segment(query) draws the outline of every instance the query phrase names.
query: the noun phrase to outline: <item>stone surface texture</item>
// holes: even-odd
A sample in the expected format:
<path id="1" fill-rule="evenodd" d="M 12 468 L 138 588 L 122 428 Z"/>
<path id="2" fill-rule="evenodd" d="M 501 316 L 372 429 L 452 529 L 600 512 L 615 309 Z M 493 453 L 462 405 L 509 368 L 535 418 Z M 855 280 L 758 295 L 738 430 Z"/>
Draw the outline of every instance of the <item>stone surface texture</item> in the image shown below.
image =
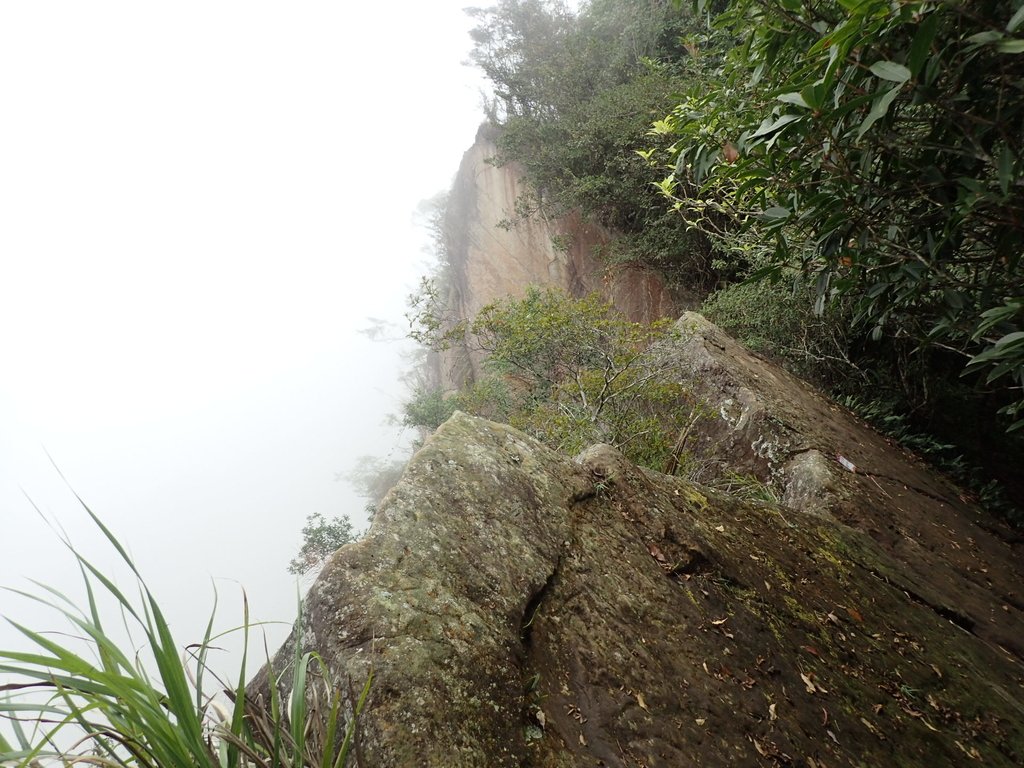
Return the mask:
<path id="1" fill-rule="evenodd" d="M 836 514 L 736 501 L 677 478 L 640 470 L 608 446 L 595 446 L 573 461 L 510 428 L 457 413 L 430 438 L 384 501 L 366 538 L 334 554 L 308 595 L 304 628 L 281 649 L 273 668 L 284 670 L 296 647 L 318 650 L 346 689 L 358 690 L 372 667 L 374 679 L 367 708 L 359 721 L 355 765 L 406 767 L 730 766 L 1019 765 L 1024 759 L 1024 674 L 1019 653 L 999 642 L 994 633 L 969 627 L 926 573 L 910 572 L 887 541 L 848 524 L 859 503 L 869 519 L 880 499 L 838 480 L 834 494 L 845 506 Z M 1005 631 L 1023 630 L 1019 612 L 983 583 Z M 937 558 L 965 566 L 952 538 Z M 255 696 L 267 686 L 266 670 L 250 687 Z M 972 552 L 978 540 L 954 542 Z"/>

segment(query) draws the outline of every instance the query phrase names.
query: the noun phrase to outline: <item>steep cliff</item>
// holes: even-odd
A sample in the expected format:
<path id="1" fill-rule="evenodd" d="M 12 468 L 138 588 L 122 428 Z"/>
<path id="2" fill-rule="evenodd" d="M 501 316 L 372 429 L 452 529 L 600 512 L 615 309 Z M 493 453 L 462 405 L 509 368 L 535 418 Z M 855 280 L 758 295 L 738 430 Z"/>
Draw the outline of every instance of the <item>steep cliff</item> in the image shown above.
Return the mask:
<path id="1" fill-rule="evenodd" d="M 366 539 L 336 552 L 309 594 L 305 631 L 289 640 L 273 667 L 283 670 L 295 647 L 320 650 L 336 675 L 357 685 L 374 670 L 373 690 L 359 727 L 359 766 L 510 766 L 851 765 L 1019 765 L 1024 759 L 1024 666 L 1020 543 L 925 468 L 779 369 L 743 351 L 703 318 L 684 316 L 679 351 L 718 414 L 695 439 L 725 466 L 756 471 L 782 488 L 788 504 L 743 503 L 686 481 L 633 467 L 608 446 L 595 446 L 574 462 L 509 428 L 457 413 L 430 438 L 382 504 Z M 252 691 L 268 685 L 264 672 Z"/>
<path id="2" fill-rule="evenodd" d="M 662 317 L 674 317 L 694 302 L 683 290 L 670 288 L 656 271 L 636 264 L 606 265 L 598 254 L 614 235 L 606 229 L 575 214 L 549 219 L 541 211 L 525 217 L 516 217 L 516 202 L 526 190 L 520 169 L 514 164 L 498 167 L 491 161 L 498 152 L 493 128 L 482 126 L 472 147 L 465 153 L 449 196 L 443 224 L 448 272 L 446 305 L 454 318 L 471 318 L 490 302 L 510 296 L 520 296 L 528 285 L 554 285 L 577 297 L 597 291 L 606 297 L 631 320 L 645 322 Z M 474 376 L 480 360 L 464 348 L 448 352 L 439 359 L 438 383 L 443 390 L 458 387 Z"/>

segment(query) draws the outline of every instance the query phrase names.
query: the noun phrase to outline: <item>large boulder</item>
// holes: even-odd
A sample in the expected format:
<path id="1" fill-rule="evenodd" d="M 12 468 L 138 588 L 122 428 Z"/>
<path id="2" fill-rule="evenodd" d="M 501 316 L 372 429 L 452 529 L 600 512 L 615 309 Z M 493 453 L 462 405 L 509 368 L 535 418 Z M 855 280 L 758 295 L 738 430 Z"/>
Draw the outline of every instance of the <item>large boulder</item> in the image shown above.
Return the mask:
<path id="1" fill-rule="evenodd" d="M 979 508 L 969 496 L 908 451 L 892 443 L 804 381 L 746 349 L 699 314 L 686 312 L 677 324 L 681 337 L 678 353 L 690 381 L 714 418 L 700 422 L 691 448 L 696 455 L 726 471 L 753 476 L 775 487 L 785 505 L 843 523 L 867 534 L 896 565 L 895 571 L 880 574 L 970 633 L 996 644 L 1017 659 L 1024 659 L 1024 594 L 1022 590 L 1022 551 L 1020 535 Z"/>
<path id="2" fill-rule="evenodd" d="M 337 678 L 358 684 L 375 673 L 368 705 L 359 722 L 357 765 L 414 767 L 773 765 L 1020 765 L 1024 759 L 1024 679 L 1019 652 L 973 626 L 940 586 L 964 549 L 973 551 L 979 542 L 949 540 L 935 558 L 950 557 L 933 584 L 926 568 L 911 572 L 882 535 L 862 532 L 823 510 L 738 502 L 679 479 L 638 469 L 608 446 L 596 446 L 572 461 L 507 427 L 457 413 L 430 438 L 382 504 L 366 538 L 336 552 L 309 593 L 302 633 L 289 639 L 273 666 L 282 670 L 299 646 L 320 651 Z M 999 632 L 1024 636 L 1019 610 L 988 587 Z M 837 477 L 835 496 L 855 508 L 844 477 Z M 880 501 L 863 490 L 864 515 Z M 252 685 L 254 693 L 268 685 L 265 671 Z"/>

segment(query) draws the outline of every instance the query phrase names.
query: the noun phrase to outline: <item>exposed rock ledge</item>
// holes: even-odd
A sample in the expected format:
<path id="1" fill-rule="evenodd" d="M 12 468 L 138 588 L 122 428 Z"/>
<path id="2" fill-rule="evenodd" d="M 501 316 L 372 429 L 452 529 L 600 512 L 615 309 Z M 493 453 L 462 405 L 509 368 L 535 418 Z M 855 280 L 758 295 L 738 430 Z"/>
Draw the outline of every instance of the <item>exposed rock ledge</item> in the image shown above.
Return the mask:
<path id="1" fill-rule="evenodd" d="M 699 315 L 685 315 L 680 350 L 704 399 L 720 417 L 704 424 L 694 447 L 733 471 L 754 473 L 783 491 L 786 507 L 743 504 L 674 478 L 637 469 L 608 447 L 598 445 L 573 462 L 507 427 L 457 414 L 427 442 L 383 504 L 367 538 L 336 553 L 309 594 L 302 648 L 319 650 L 337 674 L 358 684 L 373 666 L 375 678 L 369 707 L 360 723 L 359 766 L 482 766 L 875 765 L 1016 765 L 1024 762 L 1021 577 L 1019 543 L 938 476 L 793 377 L 744 350 Z M 280 670 L 294 651 L 294 635 L 274 664 Z"/>
<path id="2" fill-rule="evenodd" d="M 511 428 L 456 413 L 421 449 L 383 504 L 366 539 L 337 551 L 309 594 L 302 646 L 319 650 L 337 674 L 359 685 L 372 665 L 375 675 L 369 706 L 360 721 L 357 765 L 412 767 L 778 765 L 1019 765 L 1024 759 L 1024 677 L 1018 658 L 947 614 L 880 542 L 829 516 L 768 505 L 742 504 L 674 478 L 639 470 L 607 446 L 595 446 L 576 461 L 561 457 Z M 278 656 L 280 670 L 294 649 L 294 635 Z"/>

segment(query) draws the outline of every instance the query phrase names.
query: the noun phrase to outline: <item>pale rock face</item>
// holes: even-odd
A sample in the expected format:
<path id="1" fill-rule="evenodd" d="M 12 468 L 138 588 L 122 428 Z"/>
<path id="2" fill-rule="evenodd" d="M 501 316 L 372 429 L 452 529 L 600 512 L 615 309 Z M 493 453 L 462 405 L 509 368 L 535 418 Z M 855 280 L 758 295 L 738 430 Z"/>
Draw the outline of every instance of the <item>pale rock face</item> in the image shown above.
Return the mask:
<path id="1" fill-rule="evenodd" d="M 498 225 L 513 218 L 517 199 L 526 190 L 519 168 L 514 164 L 498 167 L 487 161 L 497 155 L 497 147 L 485 128 L 481 130 L 474 145 L 465 153 L 449 199 L 446 226 L 449 230 L 448 257 L 455 277 L 448 299 L 449 308 L 457 318 L 472 318 L 489 303 L 511 296 L 521 296 L 528 285 L 555 286 L 579 298 L 594 291 L 603 295 L 631 320 L 645 323 L 664 317 L 673 317 L 694 302 L 680 291 L 672 291 L 655 271 L 638 265 L 605 266 L 598 251 L 612 239 L 612 233 L 595 223 L 585 221 L 577 214 L 552 220 L 536 214 L 507 228 Z M 454 389 L 478 372 L 480 359 L 462 350 L 441 356 L 441 389 Z"/>

